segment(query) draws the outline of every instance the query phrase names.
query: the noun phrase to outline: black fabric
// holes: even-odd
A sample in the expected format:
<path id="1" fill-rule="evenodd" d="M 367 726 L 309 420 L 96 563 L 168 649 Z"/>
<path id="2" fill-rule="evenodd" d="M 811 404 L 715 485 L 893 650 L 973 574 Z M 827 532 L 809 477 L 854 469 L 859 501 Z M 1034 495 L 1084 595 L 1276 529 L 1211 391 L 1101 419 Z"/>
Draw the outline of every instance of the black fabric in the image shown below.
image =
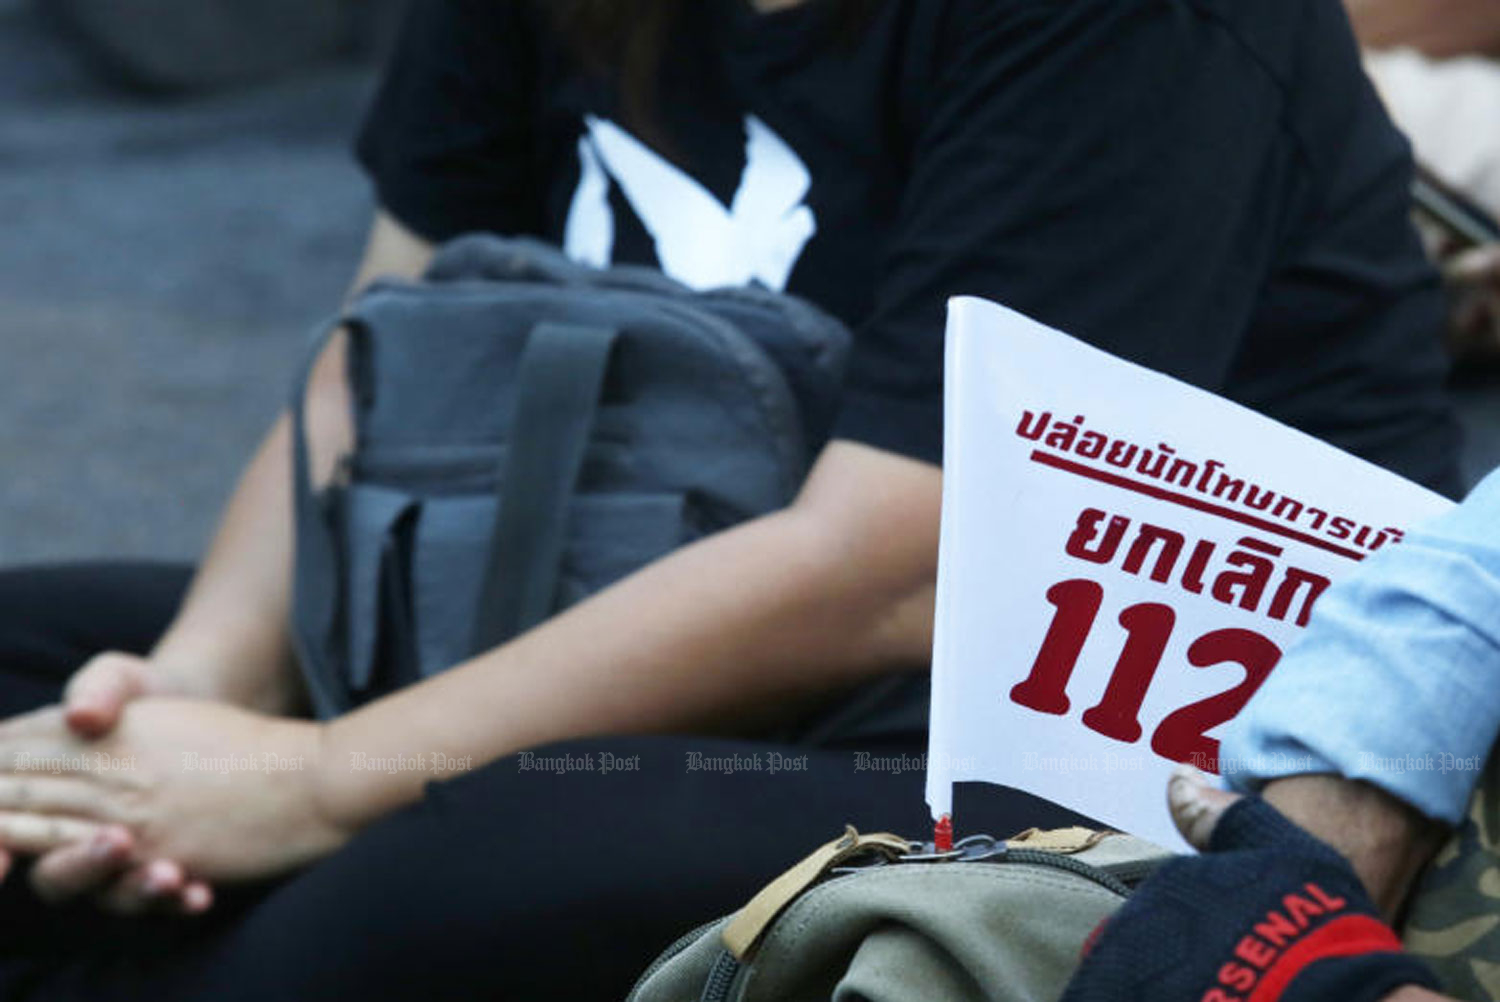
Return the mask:
<path id="1" fill-rule="evenodd" d="M 1379 926 L 1379 913 L 1347 861 L 1329 846 L 1312 837 L 1259 798 L 1250 797 L 1228 808 L 1215 828 L 1209 854 L 1173 860 L 1160 868 L 1101 929 L 1063 996 L 1062 1002 L 1171 1002 L 1195 998 L 1207 1002 L 1233 1002 L 1253 996 L 1288 1002 L 1377 1002 L 1402 984 L 1438 988 L 1432 972 L 1418 959 L 1400 951 L 1395 932 Z M 1278 970 L 1321 934 L 1351 929 L 1340 948 L 1323 945 L 1301 970 Z M 1366 927 L 1380 928 L 1396 948 L 1356 948 Z M 1291 979 L 1278 994 L 1268 986 Z"/>
<path id="2" fill-rule="evenodd" d="M 753 15 L 741 0 L 692 5 L 667 53 L 653 122 L 635 127 L 724 206 L 731 204 L 746 168 L 747 114 L 761 120 L 790 146 L 812 175 L 804 202 L 817 224 L 786 285 L 857 327 L 856 354 L 836 434 L 934 462 L 940 458 L 943 308 L 949 295 L 975 294 L 997 300 L 1120 355 L 1207 387 L 1438 489 L 1457 492 L 1456 426 L 1442 394 L 1441 293 L 1407 218 L 1410 153 L 1364 77 L 1338 0 L 886 0 L 854 45 L 829 32 L 823 0 L 771 15 Z M 620 123 L 619 99 L 607 80 L 582 72 L 537 6 L 518 1 L 436 0 L 412 5 L 407 31 L 357 144 L 382 204 L 407 226 L 435 241 L 477 228 L 567 241 L 591 117 Z M 660 229 L 681 217 L 656 205 L 646 221 L 611 172 L 612 260 L 664 265 Z"/>
<path id="3" fill-rule="evenodd" d="M 0 571 L 0 674 L 6 679 L 0 687 L 0 720 L 57 700 L 67 673 L 96 653 L 110 649 L 144 655 L 169 623 L 193 575 L 190 565 L 120 562 L 71 564 Z"/>
<path id="4" fill-rule="evenodd" d="M 0 1000 L 198 1002 L 367 1000 L 620 1000 L 651 959 L 682 932 L 744 903 L 760 886 L 849 824 L 921 837 L 930 829 L 923 801 L 922 739 L 811 750 L 768 743 L 679 737 L 578 740 L 502 760 L 454 780 L 431 784 L 423 801 L 370 827 L 341 851 L 283 882 L 222 891 L 213 913 L 198 919 L 113 919 L 85 905 L 57 910 L 36 902 L 20 873 L 0 884 Z M 142 565 L 0 573 L 0 705 L 13 712 L 56 700 L 71 669 L 101 648 L 144 650 L 154 640 L 142 628 L 165 625 L 187 580 L 187 569 Z M 1079 816 L 1042 800 L 1000 789 L 963 785 L 956 804 L 968 832 L 1012 833 L 1028 827 L 1080 823 Z M 605 761 L 635 768 L 604 771 Z"/>

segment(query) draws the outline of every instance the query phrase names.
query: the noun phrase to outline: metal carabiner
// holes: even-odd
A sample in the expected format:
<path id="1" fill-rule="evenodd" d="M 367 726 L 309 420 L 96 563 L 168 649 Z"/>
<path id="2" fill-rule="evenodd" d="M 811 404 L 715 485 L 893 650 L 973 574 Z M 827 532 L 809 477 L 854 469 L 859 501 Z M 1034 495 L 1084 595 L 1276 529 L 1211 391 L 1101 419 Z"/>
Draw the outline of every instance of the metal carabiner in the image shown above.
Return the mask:
<path id="1" fill-rule="evenodd" d="M 913 851 L 899 858 L 898 863 L 909 863 L 974 862 L 1003 855 L 1007 850 L 1006 841 L 982 834 L 965 837 L 958 841 L 950 851 L 937 852 L 932 842 L 913 844 Z"/>

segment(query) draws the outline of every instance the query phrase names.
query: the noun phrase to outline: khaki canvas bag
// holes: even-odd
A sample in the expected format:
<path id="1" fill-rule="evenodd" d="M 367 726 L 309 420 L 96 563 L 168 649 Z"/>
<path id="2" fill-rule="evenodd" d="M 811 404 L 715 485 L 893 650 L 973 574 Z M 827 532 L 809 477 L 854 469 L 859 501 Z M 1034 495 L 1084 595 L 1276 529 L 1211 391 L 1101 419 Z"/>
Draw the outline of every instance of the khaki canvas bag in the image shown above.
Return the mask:
<path id="1" fill-rule="evenodd" d="M 691 932 L 669 947 L 644 973 L 628 998 L 633 1002 L 1055 1002 L 1068 981 L 1088 936 L 1170 852 L 1129 835 L 1078 828 L 1027 832 L 1010 840 L 974 837 L 941 854 L 889 834 L 862 835 L 851 828 L 772 882 L 740 911 Z"/>

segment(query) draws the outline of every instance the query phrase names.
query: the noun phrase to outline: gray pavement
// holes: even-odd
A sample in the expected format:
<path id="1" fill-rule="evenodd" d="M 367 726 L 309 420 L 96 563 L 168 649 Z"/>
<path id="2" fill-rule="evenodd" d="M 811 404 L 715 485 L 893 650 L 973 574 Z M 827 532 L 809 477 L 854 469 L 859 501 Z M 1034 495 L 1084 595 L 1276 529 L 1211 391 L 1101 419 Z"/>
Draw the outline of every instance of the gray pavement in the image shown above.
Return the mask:
<path id="1" fill-rule="evenodd" d="M 0 563 L 102 556 L 190 557 L 201 548 L 237 469 L 279 406 L 309 328 L 337 304 L 356 258 L 369 212 L 369 192 L 346 151 L 370 84 L 368 71 L 354 66 L 334 67 L 251 92 L 172 102 L 137 100 L 106 89 L 51 36 L 17 11 L 0 10 Z"/>
<path id="2" fill-rule="evenodd" d="M 0 0 L 0 562 L 135 556 L 189 558 L 201 548 L 238 468 L 279 406 L 310 327 L 336 304 L 355 261 L 369 209 L 369 191 L 346 152 L 371 81 L 367 69 L 335 67 L 246 93 L 164 103 L 131 99 L 106 90 L 11 0 Z M 1473 472 L 1500 464 L 1500 395 L 1493 380 L 1464 390 Z"/>

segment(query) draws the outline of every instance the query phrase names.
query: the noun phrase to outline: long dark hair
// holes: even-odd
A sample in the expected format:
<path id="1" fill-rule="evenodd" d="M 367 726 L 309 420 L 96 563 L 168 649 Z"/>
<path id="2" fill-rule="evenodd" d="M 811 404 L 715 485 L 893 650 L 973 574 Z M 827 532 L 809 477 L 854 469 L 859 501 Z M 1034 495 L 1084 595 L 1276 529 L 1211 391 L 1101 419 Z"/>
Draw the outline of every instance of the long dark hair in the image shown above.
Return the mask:
<path id="1" fill-rule="evenodd" d="M 630 124 L 651 139 L 657 133 L 655 112 L 658 73 L 666 48 L 686 7 L 692 3 L 746 3 L 750 0 L 541 0 L 564 36 L 569 39 L 585 64 L 616 79 L 621 94 L 622 112 Z M 826 3 L 832 8 L 831 29 L 838 40 L 855 41 L 883 0 L 804 0 L 811 3 Z"/>

